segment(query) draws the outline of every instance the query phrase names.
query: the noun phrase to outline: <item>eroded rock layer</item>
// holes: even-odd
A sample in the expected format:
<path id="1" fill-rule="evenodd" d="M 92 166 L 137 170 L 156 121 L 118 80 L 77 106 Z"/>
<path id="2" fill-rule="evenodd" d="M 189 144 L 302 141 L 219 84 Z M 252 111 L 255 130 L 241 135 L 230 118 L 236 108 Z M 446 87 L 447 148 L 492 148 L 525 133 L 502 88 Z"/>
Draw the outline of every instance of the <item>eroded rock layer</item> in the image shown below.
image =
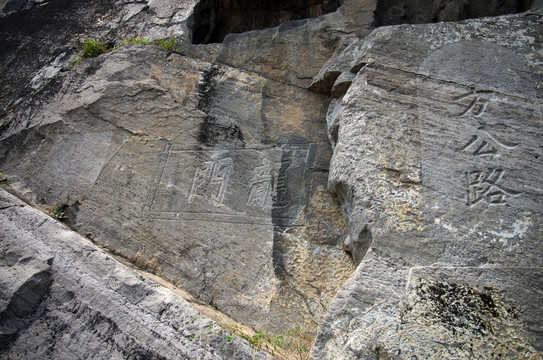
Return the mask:
<path id="1" fill-rule="evenodd" d="M 334 84 L 339 98 L 333 102 L 328 117 L 330 135 L 335 147 L 328 186 L 343 200 L 348 234 L 345 246 L 360 265 L 330 306 L 312 352 L 314 359 L 333 357 L 342 359 L 379 358 L 521 358 L 540 359 L 543 348 L 540 318 L 543 310 L 538 298 L 543 286 L 541 281 L 543 269 L 541 234 L 543 205 L 542 124 L 542 13 L 527 14 L 457 23 L 379 28 L 365 40 L 350 47 L 338 58 L 346 77 L 353 71 L 358 72 L 345 94 L 345 85 Z M 334 68 L 325 66 L 314 87 L 326 84 L 326 73 Z"/>
<path id="2" fill-rule="evenodd" d="M 201 301 L 256 329 L 278 334 L 297 328 L 318 336 L 311 354 L 314 359 L 399 358 L 537 358 L 541 356 L 541 288 L 541 130 L 542 38 L 540 0 L 529 13 L 455 23 L 372 28 L 384 24 L 447 21 L 528 10 L 532 1 L 454 1 L 406 2 L 363 0 L 325 1 L 103 1 L 1 1 L 0 35 L 1 43 L 0 181 L 37 208 L 56 216 L 89 240 L 184 289 Z M 125 314 L 124 285 L 107 289 L 109 296 L 121 296 L 111 309 L 91 311 L 77 304 L 96 300 L 85 293 L 111 281 L 106 275 L 89 285 L 68 288 L 59 278 L 64 259 L 92 257 L 96 249 L 79 238 L 72 249 L 45 242 L 43 255 L 37 255 L 38 242 L 27 240 L 33 256 L 19 248 L 16 229 L 35 224 L 16 217 L 19 206 L 5 205 L 1 231 L 4 254 L 1 277 L 15 280 L 2 282 L 2 344 L 13 358 L 32 343 L 32 335 L 44 330 L 40 344 L 62 337 L 47 353 L 63 359 L 87 337 L 102 357 L 214 358 L 224 348 L 242 358 L 262 356 L 223 342 L 188 344 L 194 337 L 192 322 L 171 325 L 153 303 L 136 297 L 135 317 L 116 321 L 114 313 Z M 108 53 L 79 60 L 71 57 L 84 39 L 101 39 Z M 94 265 L 69 267 L 80 284 Z M 68 330 L 71 319 L 62 304 L 73 305 L 78 330 Z M 128 288 L 145 292 L 148 287 L 127 279 Z M 131 329 L 143 318 L 141 335 Z M 146 305 L 154 315 L 146 319 Z"/>
<path id="3" fill-rule="evenodd" d="M 270 358 L 266 354 L 256 350 L 236 337 L 228 338 L 229 333 L 198 311 L 172 291 L 158 285 L 119 263 L 87 240 L 41 212 L 36 210 L 0 188 L 0 220 L 3 228 L 0 234 L 0 274 L 0 356 L 4 359 L 71 359 L 76 358 L 139 359 L 143 358 L 162 359 L 227 359 Z"/>

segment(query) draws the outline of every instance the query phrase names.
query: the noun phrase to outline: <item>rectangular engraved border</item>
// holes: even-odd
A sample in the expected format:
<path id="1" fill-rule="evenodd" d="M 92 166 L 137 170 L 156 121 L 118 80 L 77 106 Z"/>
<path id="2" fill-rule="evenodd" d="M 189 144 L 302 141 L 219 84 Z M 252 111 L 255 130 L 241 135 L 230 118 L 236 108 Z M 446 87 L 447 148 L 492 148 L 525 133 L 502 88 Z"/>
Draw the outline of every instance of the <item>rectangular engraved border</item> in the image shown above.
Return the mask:
<path id="1" fill-rule="evenodd" d="M 272 212 L 270 207 L 269 216 L 250 215 L 245 213 L 229 214 L 218 211 L 191 211 L 180 209 L 176 211 L 159 211 L 153 210 L 154 202 L 159 192 L 162 179 L 169 160 L 176 154 L 205 152 L 214 151 L 214 149 L 207 149 L 187 148 L 176 144 L 166 143 L 161 152 L 155 174 L 142 211 L 141 219 L 180 221 L 206 221 L 247 224 L 272 224 Z M 283 154 L 288 153 L 300 153 L 304 156 L 295 156 L 296 160 L 302 160 L 301 178 L 300 187 L 291 195 L 298 195 L 291 197 L 292 203 L 283 207 L 293 211 L 280 212 L 286 216 L 273 216 L 286 222 L 292 226 L 296 226 L 294 222 L 301 210 L 307 206 L 313 180 L 312 176 L 318 144 L 311 143 L 309 144 L 285 144 L 277 147 L 263 148 L 217 149 L 217 151 L 223 151 L 231 153 L 235 153 L 239 156 L 245 152 L 258 152 L 263 153 L 280 150 Z M 273 208 L 281 208 L 279 205 Z"/>

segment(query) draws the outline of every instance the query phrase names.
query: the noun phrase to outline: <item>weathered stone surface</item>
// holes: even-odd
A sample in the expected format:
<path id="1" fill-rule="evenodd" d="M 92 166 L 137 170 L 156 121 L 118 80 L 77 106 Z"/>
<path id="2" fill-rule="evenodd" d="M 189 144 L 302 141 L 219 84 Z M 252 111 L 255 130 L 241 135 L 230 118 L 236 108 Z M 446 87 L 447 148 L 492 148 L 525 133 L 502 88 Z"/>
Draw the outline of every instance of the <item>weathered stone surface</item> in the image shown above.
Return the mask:
<path id="1" fill-rule="evenodd" d="M 342 56 L 361 69 L 341 102 L 334 101 L 328 114 L 329 134 L 335 145 L 328 187 L 342 200 L 347 229 L 346 248 L 360 265 L 333 301 L 319 331 L 312 353 L 313 359 L 406 358 L 456 359 L 461 358 L 540 358 L 543 350 L 540 298 L 543 268 L 541 235 L 543 222 L 542 137 L 542 13 L 533 13 L 456 23 L 378 28 L 364 41 L 345 50 L 354 52 Z"/>
<path id="2" fill-rule="evenodd" d="M 342 249 L 343 223 L 341 210 L 326 190 L 330 149 L 326 135 L 325 116 L 329 99 L 298 87 L 309 82 L 330 55 L 341 32 L 369 32 L 373 1 L 358 9 L 355 1 L 348 1 L 338 22 L 335 14 L 262 32 L 251 42 L 245 33 L 220 46 L 187 46 L 193 1 L 102 2 L 97 0 L 82 4 L 59 0 L 51 7 L 34 8 L 7 16 L 2 24 L 6 41 L 14 47 L 2 58 L 9 77 L 4 77 L 1 168 L 13 189 L 40 208 L 56 206 L 68 216 L 66 222 L 80 233 L 180 286 L 201 300 L 212 305 L 248 325 L 271 332 L 282 332 L 298 327 L 314 333 L 332 297 L 353 270 L 352 263 Z M 169 54 L 153 47 L 138 46 L 120 49 L 95 59 L 87 59 L 72 68 L 65 68 L 75 46 L 81 38 L 101 38 L 114 44 L 127 35 L 152 39 L 173 36 L 179 41 L 180 52 L 193 58 Z M 46 37 L 51 30 L 39 27 L 23 29 L 27 17 L 40 19 L 49 14 L 54 15 L 51 27 L 57 27 L 60 37 L 28 49 L 19 43 L 31 43 L 30 37 Z M 265 59 L 262 69 L 251 58 L 253 52 Z M 23 59 L 25 69 L 14 69 L 12 59 Z M 300 36 L 306 39 L 304 51 L 296 50 Z M 275 45 L 282 42 L 288 51 L 278 55 Z M 242 44 L 246 55 L 237 59 L 237 48 Z M 217 64 L 214 60 L 235 65 L 239 68 Z M 280 70 L 276 72 L 270 62 L 278 63 Z M 308 63 L 307 69 L 300 65 L 301 58 Z M 18 56 L 27 50 L 28 57 Z"/>
<path id="3" fill-rule="evenodd" d="M 52 255 L 36 254 L 32 256 L 24 256 L 17 247 L 11 247 L 12 244 L 2 241 L 2 254 L 0 266 L 2 277 L 0 281 L 0 344 L 6 349 L 17 336 L 18 331 L 28 326 L 29 320 L 47 293 L 52 282 L 51 271 Z M 2 240 L 4 240 L 6 236 L 2 230 Z"/>
<path id="4" fill-rule="evenodd" d="M 308 18 L 314 18 L 335 11 L 340 5 L 340 0 L 311 0 L 307 1 L 294 0 L 278 1 L 256 0 L 244 1 L 218 0 L 203 0 L 198 3 L 194 9 L 193 18 L 193 28 L 192 43 L 197 44 L 222 42 L 225 36 L 231 33 L 240 33 L 249 31 L 275 27 L 286 22 Z"/>
<path id="5" fill-rule="evenodd" d="M 352 272 L 351 262 L 341 248 L 343 223 L 340 210 L 326 190 L 330 151 L 325 130 L 326 97 L 292 86 L 269 80 L 257 74 L 174 55 L 152 46 L 134 46 L 117 50 L 101 57 L 84 61 L 68 73 L 58 96 L 29 118 L 14 112 L 11 129 L 30 126 L 29 130 L 16 132 L 2 142 L 2 168 L 14 187 L 37 204 L 56 205 L 68 215 L 67 223 L 79 232 L 176 283 L 195 296 L 254 328 L 280 332 L 296 327 L 315 328 L 336 291 Z"/>
<path id="6" fill-rule="evenodd" d="M 540 306 L 532 301 L 540 292 L 541 191 L 539 166 L 541 101 L 541 13 L 434 26 L 382 28 L 363 40 L 384 15 L 395 23 L 449 20 L 527 9 L 531 2 L 411 2 L 344 0 L 336 11 L 316 18 L 284 22 L 284 20 L 326 13 L 333 2 L 295 1 L 294 13 L 277 2 L 201 1 L 200 12 L 193 12 L 196 1 L 150 0 L 144 1 L 56 0 L 36 5 L 37 1 L 11 1 L 20 10 L 0 19 L 2 82 L 0 100 L 0 170 L 11 182 L 10 189 L 40 209 L 55 205 L 66 214 L 66 224 L 118 255 L 181 286 L 202 301 L 255 328 L 275 333 L 302 327 L 314 333 L 337 289 L 359 266 L 328 311 L 312 354 L 314 358 L 420 357 L 424 358 L 517 356 L 521 351 L 531 356 L 541 351 Z M 4 270 L 15 274 L 16 281 L 1 283 L 2 342 L 18 353 L 31 342 L 36 317 L 57 316 L 53 306 L 36 313 L 55 288 L 55 256 L 48 251 L 27 263 L 6 255 Z M 176 38 L 178 55 L 150 46 L 128 46 L 68 68 L 70 56 L 81 39 L 98 37 L 112 46 L 129 36 L 152 39 Z M 221 9 L 223 24 L 213 23 L 224 43 L 194 46 L 190 40 L 213 33 L 211 27 L 200 34 L 197 26 L 206 26 L 206 6 Z M 95 338 L 84 325 L 78 330 L 96 344 L 118 336 L 109 330 Z M 276 28 L 233 34 L 227 32 L 275 24 Z M 118 341 L 123 352 L 138 353 L 130 341 Z M 249 10 L 245 19 L 233 13 L 238 5 Z M 330 142 L 334 146 L 333 170 L 329 178 Z M 338 206 L 326 189 L 327 184 L 344 206 Z M 5 253 L 21 254 L 10 241 Z M 188 357 L 205 350 L 200 343 Z M 118 354 L 109 348 L 99 355 Z"/>
<path id="7" fill-rule="evenodd" d="M 234 67 L 256 72 L 268 78 L 306 88 L 310 85 L 321 68 L 334 53 L 338 46 L 350 39 L 368 35 L 371 31 L 375 6 L 375 0 L 345 0 L 342 5 L 336 12 L 314 19 L 309 19 L 289 22 L 275 28 L 238 34 L 231 34 L 226 37 L 217 60 Z"/>
<path id="8" fill-rule="evenodd" d="M 185 24 L 191 12 L 196 0 L 175 1 L 171 0 L 125 1 L 81 0 L 54 0 L 25 10 L 16 12 L 0 19 L 0 36 L 3 51 L 0 57 L 0 67 L 4 71 L 0 80 L 0 116 L 6 120 L 5 116 L 15 109 L 26 98 L 43 96 L 43 85 L 51 83 L 46 92 L 54 89 L 55 75 L 68 64 L 72 55 L 80 42 L 86 39 L 100 39 L 107 43 L 113 44 L 126 37 L 137 37 L 151 39 L 174 37 L 182 41 L 190 36 Z"/>
<path id="9" fill-rule="evenodd" d="M 150 358 L 165 359 L 269 359 L 266 354 L 256 350 L 237 337 L 227 340 L 228 332 L 197 311 L 187 302 L 171 291 L 147 279 L 121 264 L 85 239 L 43 213 L 32 208 L 0 188 L 0 275 L 0 356 L 4 359 L 42 359 L 97 358 L 120 359 Z"/>

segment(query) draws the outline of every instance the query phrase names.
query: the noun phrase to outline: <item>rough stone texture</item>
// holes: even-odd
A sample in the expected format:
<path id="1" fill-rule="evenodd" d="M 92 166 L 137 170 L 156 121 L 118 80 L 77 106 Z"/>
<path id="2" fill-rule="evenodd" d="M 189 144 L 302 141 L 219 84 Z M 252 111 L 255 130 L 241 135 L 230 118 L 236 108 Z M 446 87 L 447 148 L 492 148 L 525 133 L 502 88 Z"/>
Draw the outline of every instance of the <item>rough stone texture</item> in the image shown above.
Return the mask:
<path id="1" fill-rule="evenodd" d="M 266 359 L 271 357 L 251 347 L 237 336 L 227 341 L 228 332 L 197 311 L 187 302 L 171 291 L 147 279 L 118 262 L 84 238 L 69 230 L 65 226 L 0 189 L 0 345 L 0 358 L 5 359 L 83 359 L 87 358 L 130 359 Z"/>
<path id="2" fill-rule="evenodd" d="M 334 50 L 340 35 L 368 34 L 375 2 L 345 1 L 340 11 L 315 19 L 293 22 L 274 29 L 236 35 L 222 45 L 196 46 L 189 45 L 192 1 L 105 2 L 97 0 L 85 2 L 57 0 L 53 3 L 12 14 L 0 22 L 4 40 L 11 46 L 2 58 L 7 75 L 4 79 L 1 168 L 17 192 L 39 207 L 58 206 L 67 216 L 66 222 L 80 233 L 188 290 L 191 294 L 248 325 L 271 332 L 282 332 L 297 327 L 314 332 L 335 292 L 353 271 L 352 262 L 342 249 L 343 223 L 341 210 L 326 190 L 330 149 L 326 135 L 325 116 L 329 98 L 304 90 Z M 77 42 L 85 38 L 100 38 L 113 44 L 127 35 L 152 39 L 173 36 L 179 41 L 178 51 L 188 56 L 172 55 L 153 47 L 138 46 L 123 48 L 95 59 L 87 59 L 72 68 L 65 68 Z M 60 35 L 45 43 L 31 41 L 55 31 Z M 24 60 L 25 66 L 18 70 L 13 60 Z M 49 29 L 42 18 L 52 16 Z M 38 20 L 31 28 L 28 18 Z"/>
<path id="3" fill-rule="evenodd" d="M 202 0 L 195 6 L 193 17 L 193 29 L 192 42 L 196 44 L 222 42 L 225 36 L 231 33 L 240 33 L 249 31 L 275 27 L 285 22 L 309 18 L 315 18 L 328 13 L 336 11 L 340 4 L 340 0 L 311 0 L 307 1 L 295 0 L 272 1 L 264 0 Z"/>
<path id="4" fill-rule="evenodd" d="M 542 143 L 543 17 L 541 11 L 516 15 L 457 23 L 379 28 L 363 41 L 349 47 L 336 57 L 344 60 L 339 73 L 359 68 L 358 74 L 343 98 L 332 103 L 328 113 L 329 133 L 334 149 L 328 186 L 342 201 L 347 229 L 346 248 L 360 264 L 331 304 L 312 350 L 312 358 L 367 359 L 371 358 L 436 359 L 485 358 L 541 358 L 543 345 L 541 292 L 543 288 L 542 230 L 543 220 Z M 314 83 L 326 84 L 322 75 Z"/>
<path id="5" fill-rule="evenodd" d="M 40 209 L 55 205 L 66 214 L 65 222 L 82 234 L 137 265 L 162 276 L 243 323 L 268 332 L 282 332 L 298 327 L 314 333 L 337 289 L 359 265 L 330 308 L 313 351 L 313 358 L 421 357 L 426 358 L 488 358 L 541 352 L 540 306 L 534 300 L 540 295 L 541 188 L 539 167 L 541 100 L 541 14 L 535 13 L 454 24 L 381 28 L 364 40 L 388 8 L 394 23 L 451 20 L 467 17 L 466 8 L 481 2 L 394 2 L 367 0 L 343 0 L 337 11 L 314 18 L 286 22 L 275 28 L 225 35 L 239 26 L 240 16 L 226 16 L 223 44 L 191 45 L 207 18 L 193 11 L 196 1 L 150 0 L 145 1 L 55 0 L 37 5 L 36 1 L 9 1 L 20 10 L 1 18 L 0 168 L 13 191 Z M 9 322 L 0 341 L 9 345 L 30 323 L 28 319 L 54 285 L 54 259 L 45 254 L 17 270 L 16 283 L 3 285 L 8 295 L 1 308 Z M 74 47 L 84 38 L 99 38 L 113 46 L 126 36 L 153 39 L 175 37 L 177 55 L 149 46 L 129 46 L 67 68 Z M 487 14 L 509 6 L 513 12 L 527 9 L 530 2 L 509 1 L 488 4 Z M 258 13 L 249 23 L 258 27 L 284 20 Z M 325 11 L 325 2 L 308 1 L 304 11 L 317 15 Z M 334 148 L 333 170 L 328 180 L 331 142 Z M 245 9 L 256 4 L 269 6 L 271 2 L 243 2 Z M 217 4 L 230 11 L 233 3 L 225 0 Z M 343 209 L 331 198 L 326 185 L 342 203 Z"/>
<path id="6" fill-rule="evenodd" d="M 2 42 L 2 56 L 0 56 L 0 68 L 5 70 L 0 79 L 0 115 L 5 121 L 5 116 L 16 109 L 23 100 L 34 97 L 44 90 L 44 85 L 50 83 L 49 92 L 54 84 L 56 75 L 67 65 L 80 42 L 86 39 L 99 39 L 111 44 L 118 43 L 121 39 L 133 36 L 150 39 L 156 39 L 174 37 L 182 41 L 190 36 L 185 22 L 191 13 L 195 0 L 174 1 L 164 0 L 132 1 L 76 0 L 55 0 L 17 12 L 0 19 L 0 38 Z"/>
<path id="7" fill-rule="evenodd" d="M 370 33 L 375 7 L 375 0 L 345 0 L 342 5 L 336 12 L 314 19 L 309 19 L 289 22 L 275 28 L 238 34 L 229 34 L 224 40 L 217 61 L 234 67 L 256 72 L 268 78 L 306 88 L 311 84 L 312 80 L 324 64 L 334 53 L 338 47 L 344 47 L 347 42 Z"/>
<path id="8" fill-rule="evenodd" d="M 57 96 L 30 118 L 14 113 L 12 128 L 31 126 L 3 140 L 2 147 L 2 169 L 15 188 L 36 203 L 62 208 L 68 218 L 67 223 L 79 232 L 177 284 L 201 300 L 212 305 L 248 325 L 271 332 L 282 332 L 294 327 L 315 328 L 337 290 L 353 270 L 350 260 L 341 248 L 343 223 L 340 209 L 326 190 L 330 151 L 325 130 L 326 97 L 264 78 L 256 74 L 167 53 L 153 46 L 140 45 L 121 49 L 83 62 L 68 73 Z"/>

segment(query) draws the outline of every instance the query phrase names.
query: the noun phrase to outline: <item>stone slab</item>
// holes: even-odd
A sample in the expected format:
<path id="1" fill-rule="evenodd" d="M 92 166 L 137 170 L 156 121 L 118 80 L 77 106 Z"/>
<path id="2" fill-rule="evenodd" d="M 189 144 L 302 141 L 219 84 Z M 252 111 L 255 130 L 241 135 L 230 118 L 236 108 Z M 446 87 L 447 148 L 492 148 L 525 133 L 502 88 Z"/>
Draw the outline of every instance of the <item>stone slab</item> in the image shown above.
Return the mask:
<path id="1" fill-rule="evenodd" d="M 389 358 L 468 358 L 523 357 L 537 359 L 541 358 L 542 344 L 540 320 L 543 309 L 536 299 L 542 290 L 541 277 L 543 266 L 541 255 L 543 187 L 541 100 L 541 12 L 456 23 L 379 28 L 362 42 L 345 50 L 353 53 L 342 56 L 361 68 L 342 100 L 334 103 L 328 117 L 330 135 L 335 144 L 328 186 L 343 200 L 348 234 L 346 247 L 361 264 L 330 305 L 312 352 L 312 358 L 318 359 L 330 356 L 347 359 L 378 357 Z"/>
<path id="2" fill-rule="evenodd" d="M 254 73 L 167 53 L 153 46 L 139 45 L 120 49 L 82 63 L 70 73 L 64 73 L 63 90 L 30 119 L 22 116 L 16 120 L 32 124 L 28 130 L 16 131 L 1 142 L 2 169 L 14 189 L 40 207 L 56 206 L 66 214 L 66 223 L 82 234 L 143 267 L 177 284 L 199 299 L 214 306 L 248 325 L 271 332 L 283 332 L 302 326 L 314 331 L 335 291 L 353 270 L 350 260 L 340 247 L 343 225 L 340 207 L 325 190 L 331 152 L 324 126 L 328 98 L 301 88 L 267 79 Z M 291 257 L 292 252 L 300 253 L 304 261 Z"/>
<path id="3" fill-rule="evenodd" d="M 255 349 L 238 337 L 228 340 L 229 332 L 199 312 L 189 303 L 172 291 L 149 280 L 134 270 L 120 263 L 86 239 L 45 214 L 31 207 L 0 188 L 0 272 L 1 276 L 0 301 L 0 354 L 3 359 L 41 359 L 45 358 L 66 359 L 95 357 L 116 359 L 144 357 L 175 359 L 180 357 L 188 359 L 266 359 L 271 357 Z"/>

